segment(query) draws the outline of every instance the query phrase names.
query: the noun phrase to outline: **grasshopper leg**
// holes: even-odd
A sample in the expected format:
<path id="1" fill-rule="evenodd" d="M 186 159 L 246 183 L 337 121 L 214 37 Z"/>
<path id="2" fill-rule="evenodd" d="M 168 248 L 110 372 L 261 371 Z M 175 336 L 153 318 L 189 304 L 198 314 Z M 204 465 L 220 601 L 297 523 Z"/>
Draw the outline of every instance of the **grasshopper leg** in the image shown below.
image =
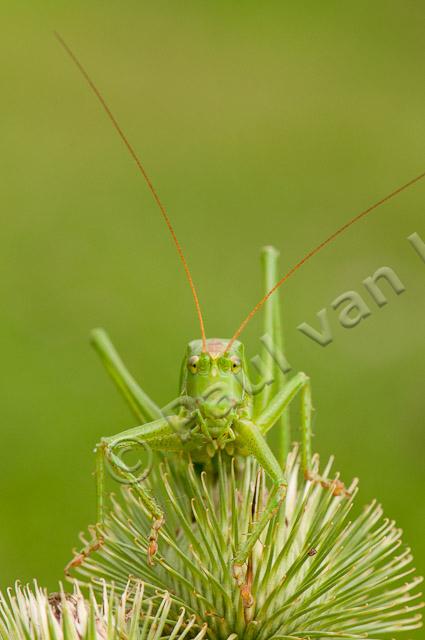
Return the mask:
<path id="1" fill-rule="evenodd" d="M 143 423 L 155 420 L 162 416 L 161 410 L 142 388 L 137 383 L 127 369 L 106 332 L 102 329 L 94 329 L 91 335 L 91 341 L 95 349 L 98 353 L 106 369 L 125 398 L 138 419 Z"/>
<path id="2" fill-rule="evenodd" d="M 321 476 L 313 471 L 312 458 L 312 417 L 313 411 L 310 378 L 304 373 L 300 372 L 285 384 L 259 416 L 256 421 L 257 426 L 263 434 L 267 433 L 277 422 L 292 400 L 299 394 L 301 398 L 301 453 L 302 467 L 305 478 L 310 481 L 321 484 L 325 488 L 332 488 L 333 492 L 335 496 L 346 495 L 350 495 L 341 481 L 337 480 L 330 480 Z"/>
<path id="3" fill-rule="evenodd" d="M 104 543 L 104 538 L 100 535 L 97 532 L 91 543 L 90 543 L 79 552 L 75 554 L 74 558 L 65 566 L 64 571 L 65 575 L 69 578 L 71 570 L 81 565 L 86 559 L 90 555 L 101 548 Z"/>
<path id="4" fill-rule="evenodd" d="M 186 426 L 188 421 L 187 416 L 181 415 L 164 417 L 146 424 L 129 429 L 115 436 L 103 438 L 97 448 L 98 514 L 103 520 L 104 512 L 103 502 L 104 498 L 104 461 L 108 462 L 111 470 L 120 482 L 132 485 L 145 508 L 152 517 L 152 523 L 148 539 L 147 551 L 148 563 L 152 564 L 158 549 L 158 534 L 165 520 L 163 511 L 155 499 L 145 487 L 143 482 L 148 475 L 149 470 L 138 476 L 123 461 L 119 454 L 121 450 L 127 451 L 130 447 L 142 446 L 148 450 L 173 451 L 181 450 L 182 446 L 181 439 L 179 432 Z"/>
<path id="5" fill-rule="evenodd" d="M 147 550 L 148 561 L 151 565 L 158 548 L 158 535 L 161 527 L 164 523 L 164 513 L 160 506 L 143 485 L 150 468 L 140 474 L 135 475 L 135 467 L 129 468 L 119 455 L 123 451 L 127 451 L 133 447 L 142 446 L 148 451 L 180 451 L 182 447 L 182 441 L 179 432 L 189 423 L 186 415 L 172 415 L 129 429 L 111 437 L 102 438 L 100 442 L 96 447 L 96 462 L 97 516 L 98 526 L 103 526 L 105 514 L 105 462 L 107 462 L 110 470 L 115 478 L 121 483 L 132 485 L 143 505 L 152 518 L 152 523 L 148 539 Z M 67 569 L 81 564 L 88 555 L 99 548 L 104 541 L 101 535 L 69 563 Z"/>
<path id="6" fill-rule="evenodd" d="M 148 539 L 147 554 L 148 564 L 152 565 L 154 556 L 156 555 L 158 548 L 158 534 L 161 527 L 164 522 L 164 514 L 161 508 L 157 502 L 142 485 L 143 478 L 137 478 L 126 466 L 122 459 L 118 456 L 118 452 L 122 444 L 122 440 L 114 441 L 114 439 L 104 438 L 98 446 L 103 459 L 108 461 L 110 467 L 122 483 L 127 483 L 133 487 L 142 503 L 152 517 L 152 523 Z"/>
<path id="7" fill-rule="evenodd" d="M 285 497 L 287 487 L 283 471 L 268 444 L 265 437 L 253 422 L 244 419 L 237 422 L 237 431 L 246 446 L 272 481 L 273 486 L 262 514 L 254 524 L 245 541 L 237 551 L 233 561 L 233 574 L 240 589 L 243 603 L 246 610 L 252 608 L 254 601 L 250 588 L 249 581 L 245 575 L 244 567 L 253 548 L 270 519 L 274 516 Z"/>
<path id="8" fill-rule="evenodd" d="M 272 380 L 272 384 L 267 384 L 261 393 L 254 397 L 254 416 L 260 415 L 270 400 L 279 390 L 285 382 L 286 377 L 283 368 L 279 364 L 276 356 L 283 351 L 279 290 L 267 300 L 264 306 L 263 323 L 263 338 L 271 339 L 271 343 L 275 351 L 274 356 L 263 344 L 261 359 L 265 366 L 265 379 Z M 276 283 L 278 279 L 278 270 L 279 252 L 274 246 L 264 246 L 261 252 L 264 290 L 266 294 Z M 285 463 L 290 443 L 290 421 L 289 410 L 287 407 L 283 412 L 279 419 L 278 459 L 283 467 Z"/>

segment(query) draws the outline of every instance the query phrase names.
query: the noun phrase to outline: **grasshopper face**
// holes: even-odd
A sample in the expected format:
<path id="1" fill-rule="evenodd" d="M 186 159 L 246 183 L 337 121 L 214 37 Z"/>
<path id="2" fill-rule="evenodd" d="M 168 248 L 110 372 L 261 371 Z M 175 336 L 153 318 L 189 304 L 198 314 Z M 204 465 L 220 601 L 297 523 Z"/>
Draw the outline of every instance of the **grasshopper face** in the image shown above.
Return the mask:
<path id="1" fill-rule="evenodd" d="M 226 339 L 208 339 L 207 344 L 207 351 L 202 353 L 202 340 L 191 341 L 188 345 L 183 365 L 181 391 L 183 395 L 187 395 L 197 400 L 200 412 L 207 418 L 216 418 L 223 417 L 240 404 L 245 396 L 245 383 L 247 379 L 247 375 L 243 344 L 237 341 L 234 342 L 229 352 L 225 353 L 225 348 L 228 343 Z"/>

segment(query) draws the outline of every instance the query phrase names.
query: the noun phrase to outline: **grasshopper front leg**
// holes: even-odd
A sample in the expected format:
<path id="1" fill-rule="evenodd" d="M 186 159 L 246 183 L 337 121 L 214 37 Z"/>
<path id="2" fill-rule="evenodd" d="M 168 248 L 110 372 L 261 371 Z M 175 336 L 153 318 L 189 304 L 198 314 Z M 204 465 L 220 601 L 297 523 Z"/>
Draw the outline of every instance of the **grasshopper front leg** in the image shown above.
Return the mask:
<path id="1" fill-rule="evenodd" d="M 254 602 L 249 585 L 245 580 L 243 567 L 262 532 L 281 504 L 285 497 L 287 487 L 283 471 L 268 444 L 265 437 L 252 421 L 245 419 L 236 421 L 237 432 L 240 439 L 248 449 L 250 453 L 264 470 L 273 483 L 273 488 L 260 518 L 253 526 L 246 540 L 237 551 L 233 561 L 233 574 L 241 591 L 242 598 L 245 609 L 251 608 Z"/>
<path id="2" fill-rule="evenodd" d="M 133 486 L 143 505 L 151 516 L 153 520 L 148 540 L 148 563 L 152 564 L 158 548 L 158 533 L 164 522 L 164 514 L 159 504 L 143 485 L 149 471 L 137 476 L 123 461 L 119 454 L 122 450 L 127 451 L 134 446 L 142 446 L 148 450 L 173 451 L 178 451 L 182 449 L 182 443 L 181 436 L 190 419 L 187 415 L 171 415 L 159 419 L 152 422 L 129 429 L 115 436 L 102 438 L 96 448 L 97 454 L 96 472 L 98 505 L 98 520 L 103 523 L 104 515 L 104 471 L 105 461 L 107 461 L 111 469 L 120 481 Z"/>
<path id="3" fill-rule="evenodd" d="M 149 423 L 132 428 L 111 437 L 102 438 L 96 449 L 97 516 L 99 525 L 103 525 L 105 510 L 105 460 L 119 481 L 132 485 L 144 506 L 153 519 L 148 539 L 147 552 L 148 563 L 152 564 L 158 548 L 158 537 L 159 531 L 164 522 L 164 514 L 160 506 L 143 485 L 143 481 L 148 473 L 144 473 L 138 477 L 133 472 L 122 460 L 119 453 L 135 446 L 142 446 L 149 450 L 178 451 L 183 448 L 181 435 L 185 430 L 189 421 L 188 416 L 170 415 Z M 103 542 L 102 533 L 98 532 L 95 539 L 69 562 L 65 569 L 67 575 L 71 569 L 82 564 L 87 557 L 102 546 Z"/>

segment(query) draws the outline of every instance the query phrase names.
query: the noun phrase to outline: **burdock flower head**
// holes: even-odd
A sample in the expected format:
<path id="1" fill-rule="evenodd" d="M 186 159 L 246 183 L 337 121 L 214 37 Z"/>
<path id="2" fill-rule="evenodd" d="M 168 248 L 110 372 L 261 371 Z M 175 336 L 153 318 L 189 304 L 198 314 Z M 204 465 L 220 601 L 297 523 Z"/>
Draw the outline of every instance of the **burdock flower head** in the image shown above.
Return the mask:
<path id="1" fill-rule="evenodd" d="M 172 601 L 168 594 L 144 597 L 144 584 L 128 585 L 119 599 L 111 589 L 108 594 L 105 587 L 96 601 L 92 591 L 86 600 L 77 585 L 71 593 L 61 592 L 49 595 L 35 583 L 32 587 L 22 588 L 18 585 L 6 595 L 0 594 L 0 640 L 160 640 L 164 638 L 183 640 L 190 632 L 190 637 L 200 640 L 206 636 L 206 624 L 200 629 L 193 616 L 189 620 L 182 609 L 176 621 L 170 621 L 169 616 Z"/>
<path id="2" fill-rule="evenodd" d="M 154 567 L 146 562 L 150 518 L 131 487 L 125 487 L 123 503 L 116 501 L 104 527 L 93 532 L 94 540 L 84 540 L 85 552 L 77 557 L 79 584 L 104 589 L 105 582 L 125 591 L 129 577 L 144 581 L 146 594 L 153 596 L 159 592 L 167 592 L 173 597 L 168 614 L 169 620 L 178 620 L 182 606 L 196 621 L 197 627 L 187 631 L 187 638 L 195 638 L 204 623 L 208 625 L 206 633 L 211 640 L 250 640 L 377 639 L 398 637 L 399 633 L 417 628 L 421 625 L 419 594 L 416 588 L 420 581 L 414 574 L 410 550 L 402 547 L 401 532 L 392 521 L 383 518 L 381 507 L 374 502 L 357 513 L 354 502 L 357 491 L 356 481 L 349 488 L 349 495 L 335 495 L 338 479 L 326 486 L 306 480 L 301 473 L 298 453 L 295 448 L 288 456 L 286 468 L 288 494 L 253 549 L 244 571 L 244 578 L 238 587 L 233 574 L 233 560 L 236 550 L 262 512 L 268 492 L 264 474 L 249 457 L 241 466 L 218 454 L 216 467 L 205 473 L 183 460 L 163 464 L 160 471 L 153 472 L 148 481 L 165 508 L 166 521 L 160 532 L 158 553 Z M 331 461 L 323 471 L 322 477 L 330 477 Z M 161 638 L 177 638 L 167 628 Z M 319 471 L 316 457 L 315 472 Z"/>

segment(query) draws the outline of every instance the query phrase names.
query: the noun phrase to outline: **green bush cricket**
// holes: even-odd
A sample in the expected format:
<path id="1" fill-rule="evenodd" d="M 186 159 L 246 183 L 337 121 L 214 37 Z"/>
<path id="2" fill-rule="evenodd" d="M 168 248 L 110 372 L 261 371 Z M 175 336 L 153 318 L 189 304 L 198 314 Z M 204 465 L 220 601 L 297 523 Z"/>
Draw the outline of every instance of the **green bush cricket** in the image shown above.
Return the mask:
<path id="1" fill-rule="evenodd" d="M 312 403 L 309 377 L 300 371 L 287 381 L 276 360 L 266 354 L 266 372 L 271 384 L 266 384 L 258 394 L 253 392 L 254 386 L 250 380 L 243 345 L 238 339 L 247 324 L 258 311 L 264 307 L 264 333 L 270 337 L 273 345 L 279 349 L 281 338 L 279 299 L 275 293 L 299 268 L 342 233 L 380 206 L 424 177 L 423 173 L 406 183 L 347 222 L 306 255 L 279 280 L 277 269 L 278 252 L 270 246 L 263 250 L 265 294 L 250 312 L 230 339 L 207 339 L 197 293 L 187 262 L 163 204 L 138 157 L 97 88 L 77 58 L 60 36 L 55 35 L 89 84 L 136 164 L 158 206 L 175 244 L 192 293 L 199 321 L 201 338 L 188 343 L 183 362 L 179 398 L 162 410 L 136 382 L 126 368 L 106 333 L 99 329 L 93 332 L 92 341 L 106 368 L 138 418 L 139 425 L 113 436 L 102 438 L 96 449 L 96 473 L 98 493 L 98 522 L 102 524 L 104 511 L 104 467 L 106 461 L 121 480 L 133 484 L 142 502 L 153 518 L 148 547 L 148 562 L 152 563 L 158 548 L 158 533 L 165 519 L 160 504 L 143 486 L 143 477 L 138 477 L 122 460 L 120 454 L 134 444 L 159 452 L 186 452 L 195 460 L 204 461 L 213 457 L 218 450 L 225 450 L 231 455 L 253 456 L 264 470 L 272 485 L 266 506 L 237 551 L 233 561 L 233 573 L 241 592 L 246 609 L 253 604 L 245 567 L 251 551 L 273 514 L 285 497 L 286 489 L 283 453 L 278 460 L 265 438 L 272 427 L 279 425 L 284 438 L 287 409 L 294 398 L 299 395 L 301 406 L 301 443 L 303 471 L 307 479 L 328 486 L 337 496 L 346 493 L 344 484 L 313 475 L 311 443 Z M 72 560 L 69 566 L 77 566 L 95 545 Z"/>

